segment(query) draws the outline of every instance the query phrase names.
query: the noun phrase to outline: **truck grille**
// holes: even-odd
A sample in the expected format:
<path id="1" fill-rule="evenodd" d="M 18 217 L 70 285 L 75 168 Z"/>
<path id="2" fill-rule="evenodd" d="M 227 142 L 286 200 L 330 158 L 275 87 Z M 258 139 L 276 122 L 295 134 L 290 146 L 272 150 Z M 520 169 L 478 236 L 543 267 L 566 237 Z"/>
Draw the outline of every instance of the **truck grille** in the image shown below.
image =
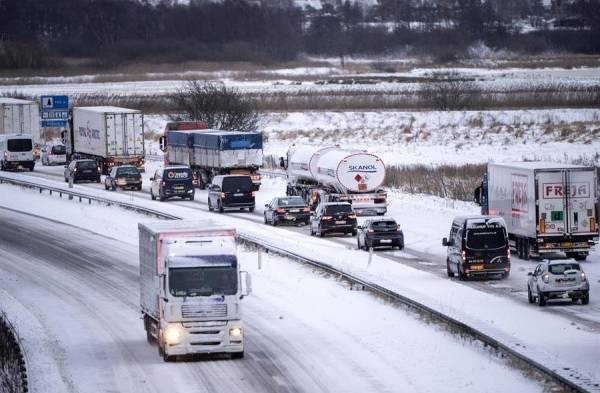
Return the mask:
<path id="1" fill-rule="evenodd" d="M 195 318 L 218 317 L 227 317 L 227 304 L 202 304 L 194 305 L 184 304 L 182 307 L 182 318 Z"/>

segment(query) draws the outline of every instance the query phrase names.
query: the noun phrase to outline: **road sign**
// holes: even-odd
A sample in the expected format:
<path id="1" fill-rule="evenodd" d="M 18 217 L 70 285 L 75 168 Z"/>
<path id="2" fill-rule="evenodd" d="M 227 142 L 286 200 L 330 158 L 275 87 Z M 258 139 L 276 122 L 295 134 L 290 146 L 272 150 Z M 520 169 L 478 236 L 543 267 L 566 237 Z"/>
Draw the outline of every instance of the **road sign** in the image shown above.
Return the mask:
<path id="1" fill-rule="evenodd" d="M 67 127 L 68 115 L 69 101 L 68 96 L 61 95 L 63 96 L 40 96 L 41 123 L 41 127 L 47 128 L 48 127 Z"/>

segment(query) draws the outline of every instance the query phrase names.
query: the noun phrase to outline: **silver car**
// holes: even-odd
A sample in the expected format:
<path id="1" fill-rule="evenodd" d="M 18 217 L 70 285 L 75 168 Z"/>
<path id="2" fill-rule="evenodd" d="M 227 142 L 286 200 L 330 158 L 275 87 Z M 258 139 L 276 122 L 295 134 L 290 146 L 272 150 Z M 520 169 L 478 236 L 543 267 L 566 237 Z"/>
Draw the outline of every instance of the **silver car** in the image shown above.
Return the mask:
<path id="1" fill-rule="evenodd" d="M 529 303 L 537 302 L 539 306 L 545 306 L 547 301 L 553 299 L 571 299 L 572 303 L 581 300 L 581 304 L 585 305 L 589 303 L 589 283 L 586 275 L 577 262 L 561 261 L 548 261 L 546 260 L 538 264 L 534 272 L 529 272 L 528 287 L 528 299 Z"/>

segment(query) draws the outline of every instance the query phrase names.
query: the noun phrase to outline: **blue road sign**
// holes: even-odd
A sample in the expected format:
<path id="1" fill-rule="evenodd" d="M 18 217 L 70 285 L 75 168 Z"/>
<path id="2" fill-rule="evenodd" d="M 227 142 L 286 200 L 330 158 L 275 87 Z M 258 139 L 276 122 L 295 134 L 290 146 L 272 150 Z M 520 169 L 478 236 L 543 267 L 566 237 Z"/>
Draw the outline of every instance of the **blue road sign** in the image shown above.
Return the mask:
<path id="1" fill-rule="evenodd" d="M 68 115 L 69 101 L 68 96 L 61 95 L 63 96 L 40 96 L 41 127 L 67 127 Z"/>

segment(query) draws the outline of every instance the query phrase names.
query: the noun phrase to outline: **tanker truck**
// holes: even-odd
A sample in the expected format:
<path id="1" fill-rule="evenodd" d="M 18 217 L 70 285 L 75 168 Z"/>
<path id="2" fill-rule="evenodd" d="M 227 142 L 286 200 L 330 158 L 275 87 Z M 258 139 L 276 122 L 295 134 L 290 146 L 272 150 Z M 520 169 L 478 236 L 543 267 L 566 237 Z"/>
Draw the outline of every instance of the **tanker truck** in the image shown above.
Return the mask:
<path id="1" fill-rule="evenodd" d="M 338 146 L 323 147 L 317 146 L 300 146 L 292 145 L 289 149 L 285 158 L 280 157 L 280 166 L 286 170 L 287 180 L 286 195 L 291 196 L 301 196 L 313 209 L 321 202 L 338 202 L 342 201 L 351 203 L 357 214 L 371 214 L 384 215 L 387 210 L 387 194 L 381 187 L 385 178 L 385 166 L 381 158 L 366 151 L 343 149 Z"/>

